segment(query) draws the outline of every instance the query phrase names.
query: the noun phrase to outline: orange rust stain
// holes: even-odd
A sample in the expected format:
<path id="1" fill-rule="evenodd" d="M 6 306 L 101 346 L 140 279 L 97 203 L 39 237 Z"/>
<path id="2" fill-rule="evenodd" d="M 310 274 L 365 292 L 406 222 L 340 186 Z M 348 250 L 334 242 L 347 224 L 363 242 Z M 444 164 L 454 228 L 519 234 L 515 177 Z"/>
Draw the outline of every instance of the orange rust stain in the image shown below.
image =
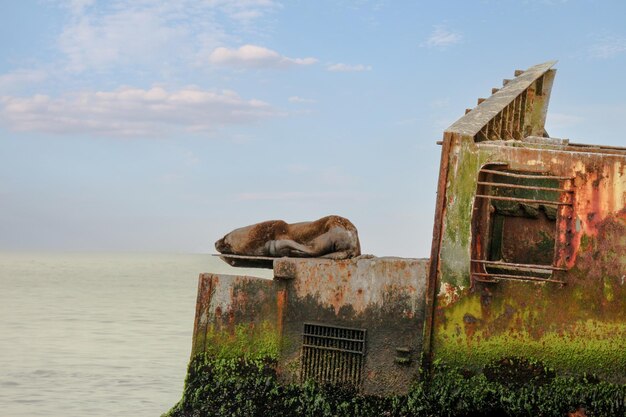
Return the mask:
<path id="1" fill-rule="evenodd" d="M 359 312 L 364 310 L 365 308 L 365 296 L 364 291 L 362 288 L 358 288 L 356 292 L 355 297 L 353 304 L 355 311 Z"/>
<path id="2" fill-rule="evenodd" d="M 334 294 L 334 296 L 330 301 L 335 311 L 335 314 L 338 314 L 341 308 L 344 304 L 345 294 L 345 290 L 346 290 L 344 286 L 338 286 Z"/>
<path id="3" fill-rule="evenodd" d="M 234 336 L 235 334 L 235 317 L 234 312 L 231 308 L 228 312 L 228 327 L 231 335 Z"/>
<path id="4" fill-rule="evenodd" d="M 609 217 L 616 215 L 623 210 L 626 199 L 623 191 L 626 186 L 622 175 L 625 165 L 619 161 L 607 161 L 600 164 L 586 164 L 578 162 L 574 170 L 575 178 L 572 185 L 575 191 L 574 196 L 574 208 L 561 218 L 562 220 L 559 224 L 559 230 L 569 230 L 570 233 L 559 236 L 559 257 L 568 268 L 572 268 L 576 263 L 583 235 L 597 239 L 602 224 Z"/>
<path id="5" fill-rule="evenodd" d="M 277 292 L 277 323 L 278 333 L 282 335 L 283 323 L 283 319 L 287 297 L 286 289 L 285 291 L 284 289 Z"/>

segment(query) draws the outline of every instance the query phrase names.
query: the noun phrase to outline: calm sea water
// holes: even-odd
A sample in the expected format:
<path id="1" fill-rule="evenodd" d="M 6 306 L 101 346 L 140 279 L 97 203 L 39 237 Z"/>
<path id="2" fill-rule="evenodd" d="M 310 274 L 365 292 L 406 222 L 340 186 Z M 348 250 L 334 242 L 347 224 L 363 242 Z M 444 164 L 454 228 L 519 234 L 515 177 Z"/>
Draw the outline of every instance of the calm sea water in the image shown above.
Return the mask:
<path id="1" fill-rule="evenodd" d="M 206 255 L 152 254 L 76 254 L 0 253 L 0 417 L 126 416 L 131 417 L 160 416 L 180 399 L 190 352 L 198 274 L 202 272 L 232 273 L 233 269 L 214 257 Z"/>

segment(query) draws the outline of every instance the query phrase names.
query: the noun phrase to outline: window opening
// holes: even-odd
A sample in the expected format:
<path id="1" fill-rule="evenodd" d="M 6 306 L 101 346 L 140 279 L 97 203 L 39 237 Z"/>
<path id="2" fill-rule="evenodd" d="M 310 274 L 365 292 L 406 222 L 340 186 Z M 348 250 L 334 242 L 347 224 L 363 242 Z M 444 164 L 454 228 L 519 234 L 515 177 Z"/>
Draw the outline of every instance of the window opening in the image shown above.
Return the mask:
<path id="1" fill-rule="evenodd" d="M 501 279 L 562 282 L 553 278 L 554 271 L 566 270 L 557 266 L 557 256 L 558 218 L 562 211 L 571 209 L 573 198 L 573 191 L 567 188 L 569 177 L 505 170 L 506 166 L 489 166 L 480 170 L 472 224 L 473 232 L 472 259 L 471 271 L 473 280 L 490 282 Z"/>

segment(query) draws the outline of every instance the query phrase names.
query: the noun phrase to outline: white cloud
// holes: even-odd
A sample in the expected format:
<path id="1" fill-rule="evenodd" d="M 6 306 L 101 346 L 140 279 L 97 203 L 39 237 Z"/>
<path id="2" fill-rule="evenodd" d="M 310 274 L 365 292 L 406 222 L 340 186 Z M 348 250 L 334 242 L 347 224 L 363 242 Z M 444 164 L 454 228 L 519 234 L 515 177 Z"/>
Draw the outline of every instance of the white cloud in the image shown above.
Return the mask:
<path id="1" fill-rule="evenodd" d="M 356 72 L 371 71 L 372 67 L 368 65 L 359 64 L 355 65 L 352 65 L 340 63 L 330 64 L 327 66 L 327 70 L 333 72 Z"/>
<path id="2" fill-rule="evenodd" d="M 92 6 L 95 2 L 95 0 L 66 0 L 61 2 L 62 6 L 68 9 L 74 14 L 81 14 L 87 7 Z"/>
<path id="3" fill-rule="evenodd" d="M 288 98 L 288 101 L 292 103 L 303 103 L 301 104 L 308 103 L 314 103 L 317 101 L 316 100 L 304 98 L 297 96 L 292 96 Z"/>
<path id="4" fill-rule="evenodd" d="M 599 40 L 589 48 L 589 55 L 593 58 L 605 59 L 612 58 L 622 53 L 626 52 L 626 38 L 612 37 L 606 37 Z"/>
<path id="5" fill-rule="evenodd" d="M 0 92 L 17 89 L 26 85 L 30 85 L 44 81 L 47 77 L 47 73 L 41 70 L 36 70 L 20 69 L 1 75 L 0 76 Z"/>
<path id="6" fill-rule="evenodd" d="M 237 20 L 242 23 L 247 23 L 253 20 L 261 18 L 267 13 L 281 7 L 280 3 L 270 0 L 210 0 L 208 3 L 214 7 L 227 15 L 232 19 Z"/>
<path id="7" fill-rule="evenodd" d="M 183 25 L 170 22 L 167 17 L 151 9 L 132 9 L 122 10 L 101 16 L 83 15 L 64 29 L 59 38 L 58 45 L 67 58 L 67 70 L 74 72 L 80 72 L 87 69 L 106 70 L 112 67 L 119 67 L 131 64 L 145 64 L 162 58 L 167 62 L 164 52 L 171 52 L 192 39 L 187 28 Z M 177 56 L 191 55 L 191 47 L 182 47 L 178 52 Z"/>
<path id="8" fill-rule="evenodd" d="M 25 98 L 9 96 L 0 96 L 0 121 L 11 129 L 19 131 L 36 131 L 54 133 L 84 133 L 114 136 L 161 136 L 183 130 L 197 132 L 212 131 L 225 125 L 244 124 L 280 114 L 268 104 L 255 99 L 245 100 L 233 91 L 208 91 L 189 86 L 172 92 L 160 87 L 154 87 L 146 90 L 137 88 L 125 87 L 112 91 L 82 92 L 55 98 L 44 95 L 37 95 Z"/>
<path id="9" fill-rule="evenodd" d="M 438 48 L 442 49 L 449 46 L 460 43 L 462 39 L 462 35 L 458 33 L 450 31 L 445 27 L 441 25 L 437 25 L 426 40 L 420 44 L 421 47 L 434 48 Z"/>
<path id="10" fill-rule="evenodd" d="M 206 58 L 208 52 L 240 31 L 249 31 L 250 24 L 279 6 L 272 0 L 209 0 L 205 1 L 185 0 L 166 2 L 155 0 L 118 0 L 97 3 L 90 0 L 69 0 L 62 2 L 64 8 L 71 10 L 71 17 L 58 38 L 58 47 L 65 56 L 67 70 L 77 73 L 90 69 L 104 71 L 114 67 L 128 67 L 136 70 L 137 66 L 152 66 L 158 63 L 160 67 L 196 64 L 199 56 Z"/>
<path id="11" fill-rule="evenodd" d="M 294 66 L 304 66 L 316 63 L 317 59 L 309 57 L 307 58 L 290 58 L 281 55 L 277 52 L 267 48 L 249 44 L 241 46 L 237 49 L 231 49 L 223 47 L 216 48 L 209 56 L 209 61 L 214 65 L 250 68 L 284 68 Z"/>

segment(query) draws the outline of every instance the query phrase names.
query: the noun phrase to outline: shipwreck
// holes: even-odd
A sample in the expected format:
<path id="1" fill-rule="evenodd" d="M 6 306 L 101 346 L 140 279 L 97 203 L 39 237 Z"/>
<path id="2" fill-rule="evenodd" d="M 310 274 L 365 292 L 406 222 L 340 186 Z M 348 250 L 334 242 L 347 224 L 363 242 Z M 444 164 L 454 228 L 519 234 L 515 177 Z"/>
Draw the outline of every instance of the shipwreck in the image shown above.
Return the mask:
<path id="1" fill-rule="evenodd" d="M 310 379 L 324 383 L 351 385 L 361 392 L 381 396 L 406 393 L 412 381 L 425 375 L 434 360 L 478 371 L 488 364 L 510 356 L 536 359 L 563 375 L 592 373 L 610 382 L 626 383 L 626 148 L 581 144 L 549 136 L 544 127 L 555 73 L 553 61 L 518 72 L 490 95 L 444 131 L 430 259 L 360 257 L 340 261 L 311 258 L 229 258 L 234 264 L 272 268 L 274 279 L 204 273 L 200 274 L 191 355 L 274 355 L 276 374 L 282 383 L 300 383 Z"/>

